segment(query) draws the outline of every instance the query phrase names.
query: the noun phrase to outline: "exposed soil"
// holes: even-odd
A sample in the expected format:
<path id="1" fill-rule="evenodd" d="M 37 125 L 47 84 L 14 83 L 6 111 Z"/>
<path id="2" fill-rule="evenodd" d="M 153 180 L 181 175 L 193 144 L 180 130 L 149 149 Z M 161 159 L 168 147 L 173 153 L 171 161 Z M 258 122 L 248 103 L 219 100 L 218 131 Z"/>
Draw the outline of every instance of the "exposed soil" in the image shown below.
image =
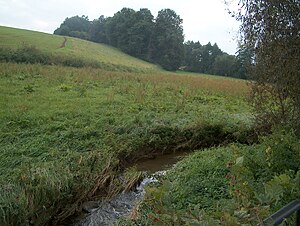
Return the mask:
<path id="1" fill-rule="evenodd" d="M 60 48 L 64 48 L 66 44 L 67 40 L 66 36 L 65 38 L 64 36 L 64 40 L 60 47 Z"/>

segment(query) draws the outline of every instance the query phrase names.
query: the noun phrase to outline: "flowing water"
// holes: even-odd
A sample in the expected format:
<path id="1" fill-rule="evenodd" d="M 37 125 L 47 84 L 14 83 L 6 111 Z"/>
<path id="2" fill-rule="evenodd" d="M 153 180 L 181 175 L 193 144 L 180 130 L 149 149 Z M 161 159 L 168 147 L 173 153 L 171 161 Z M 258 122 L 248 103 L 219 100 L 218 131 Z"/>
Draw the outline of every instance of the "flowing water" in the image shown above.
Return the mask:
<path id="1" fill-rule="evenodd" d="M 181 158 L 188 153 L 176 153 L 159 156 L 153 159 L 140 161 L 136 163 L 137 169 L 141 171 L 147 171 L 151 173 L 151 175 L 143 179 L 143 181 L 137 186 L 135 190 L 127 192 L 122 193 L 117 196 L 110 201 L 94 202 L 90 202 L 85 209 L 89 214 L 82 219 L 77 222 L 72 226 L 104 226 L 109 225 L 117 221 L 119 218 L 129 216 L 131 212 L 138 203 L 142 201 L 145 194 L 145 186 L 146 186 L 152 183 L 158 182 L 158 178 L 162 175 L 166 173 L 165 169 L 166 170 L 174 164 Z"/>

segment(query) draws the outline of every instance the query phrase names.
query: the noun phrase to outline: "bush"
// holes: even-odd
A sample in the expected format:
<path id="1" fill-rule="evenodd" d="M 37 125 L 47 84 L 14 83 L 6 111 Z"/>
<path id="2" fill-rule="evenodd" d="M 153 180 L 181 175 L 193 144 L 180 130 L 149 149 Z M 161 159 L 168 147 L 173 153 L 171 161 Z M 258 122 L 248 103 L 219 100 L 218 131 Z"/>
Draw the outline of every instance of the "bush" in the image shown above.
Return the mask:
<path id="1" fill-rule="evenodd" d="M 203 209 L 212 209 L 221 199 L 225 199 L 229 197 L 228 187 L 229 185 L 226 176 L 229 171 L 226 167 L 226 162 L 230 160 L 230 154 L 226 148 L 221 148 L 214 150 L 209 150 L 199 151 L 189 156 L 179 163 L 171 170 L 167 178 L 172 185 L 169 189 L 169 195 L 172 201 L 173 207 L 177 209 L 187 209 L 188 207 L 193 209 L 196 206 L 200 207 Z"/>
<path id="2" fill-rule="evenodd" d="M 253 221 L 252 217 L 258 222 L 265 218 L 284 206 L 291 201 L 300 197 L 300 143 L 298 138 L 293 131 L 289 131 L 277 129 L 269 136 L 262 139 L 262 143 L 257 145 L 235 149 L 236 159 L 232 164 L 231 173 L 229 178 L 231 178 L 231 188 L 233 196 L 239 208 L 246 209 L 249 213 L 249 217 L 238 221 Z"/>
<path id="3" fill-rule="evenodd" d="M 12 56 L 12 58 L 11 60 L 18 63 L 32 63 L 49 64 L 50 62 L 50 56 L 42 52 L 34 46 L 29 46 L 25 45 L 20 48 L 18 48 Z"/>
<path id="4" fill-rule="evenodd" d="M 51 56 L 47 54 L 44 53 L 35 47 L 35 46 L 24 45 L 17 49 L 1 48 L 0 49 L 0 61 L 8 62 L 23 63 L 29 63 L 33 64 L 37 63 L 44 64 L 50 64 L 51 62 Z"/>

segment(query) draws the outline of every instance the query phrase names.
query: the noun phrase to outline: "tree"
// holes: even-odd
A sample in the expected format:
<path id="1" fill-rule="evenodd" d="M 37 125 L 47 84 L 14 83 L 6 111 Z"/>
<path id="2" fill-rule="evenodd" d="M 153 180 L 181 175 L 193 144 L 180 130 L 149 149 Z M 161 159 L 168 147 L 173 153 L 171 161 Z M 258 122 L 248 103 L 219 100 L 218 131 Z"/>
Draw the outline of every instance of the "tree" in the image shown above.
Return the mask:
<path id="1" fill-rule="evenodd" d="M 218 75 L 222 75 L 226 72 L 221 73 L 223 74 L 218 74 L 220 70 L 214 70 L 216 60 L 219 56 L 223 56 L 225 53 L 221 51 L 216 43 L 212 46 L 210 42 L 206 45 L 202 45 L 198 42 L 193 42 L 189 41 L 184 44 L 185 53 L 184 56 L 185 56 L 184 63 L 185 70 L 196 72 L 205 73 L 215 74 L 217 72 Z"/>
<path id="2" fill-rule="evenodd" d="M 146 9 L 141 9 L 135 13 L 135 22 L 128 32 L 129 38 L 128 48 L 128 52 L 132 55 L 142 59 L 150 61 L 151 60 L 150 55 L 150 44 L 152 37 L 154 22 L 153 20 L 154 18 L 150 10 Z"/>
<path id="3" fill-rule="evenodd" d="M 112 17 L 107 20 L 106 27 L 106 34 L 108 39 L 108 43 L 131 55 L 144 59 L 149 60 L 149 47 L 152 35 L 153 25 L 154 27 L 153 16 L 149 9 L 141 9 L 137 12 L 128 8 L 124 8 L 118 12 Z"/>
<path id="4" fill-rule="evenodd" d="M 155 23 L 153 34 L 151 49 L 152 60 L 156 63 L 160 64 L 164 69 L 169 70 L 177 70 L 181 65 L 183 58 L 184 51 L 183 42 L 184 40 L 182 24 L 182 20 L 173 10 L 169 9 L 166 9 L 159 11 Z"/>
<path id="5" fill-rule="evenodd" d="M 225 76 L 235 77 L 239 77 L 238 73 L 237 72 L 237 61 L 235 57 L 235 56 L 230 55 L 226 54 L 221 55 L 217 56 L 214 62 L 212 70 L 213 74 Z"/>
<path id="6" fill-rule="evenodd" d="M 75 16 L 70 18 L 66 18 L 64 22 L 61 24 L 59 28 L 54 31 L 54 34 L 70 36 L 85 39 L 89 39 L 90 23 L 88 17 L 83 15 L 84 16 L 78 17 L 80 16 Z"/>
<path id="7" fill-rule="evenodd" d="M 128 46 L 129 40 L 130 38 L 128 32 L 135 22 L 135 11 L 132 9 L 128 8 L 124 8 L 116 13 L 115 13 L 113 17 L 109 18 L 108 19 L 106 26 L 106 31 L 108 39 L 109 44 L 118 48 L 125 52 L 129 53 Z"/>
<path id="8" fill-rule="evenodd" d="M 107 43 L 107 36 L 105 30 L 106 19 L 103 15 L 98 18 L 99 19 L 94 20 L 91 22 L 90 31 L 90 40 L 94 42 L 103 43 Z"/>
<path id="9" fill-rule="evenodd" d="M 254 53 L 253 65 L 251 73 L 253 81 L 252 85 L 253 97 L 254 105 L 258 113 L 257 122 L 262 126 L 266 128 L 276 124 L 287 125 L 296 130 L 300 131 L 300 14 L 300 0 L 241 0 L 241 9 L 236 15 L 237 19 L 242 22 L 241 29 L 240 27 L 242 45 L 248 49 L 252 49 Z"/>
<path id="10" fill-rule="evenodd" d="M 184 44 L 184 61 L 183 66 L 184 64 L 184 70 L 195 72 L 203 72 L 203 69 L 201 68 L 202 64 L 201 65 L 202 58 L 203 46 L 198 42 L 189 41 L 185 43 Z"/>
<path id="11" fill-rule="evenodd" d="M 213 68 L 215 60 L 217 57 L 223 55 L 223 53 L 219 48 L 216 43 L 212 46 L 210 42 L 207 45 L 203 46 L 202 57 L 202 61 L 201 61 L 203 73 L 206 73 L 213 74 Z"/>
<path id="12" fill-rule="evenodd" d="M 237 58 L 237 73 L 239 77 L 240 78 L 244 79 L 248 79 L 250 75 L 249 74 L 249 69 L 253 63 L 254 61 L 254 54 L 253 49 L 245 47 L 240 45 L 238 50 L 237 53 L 236 60 Z"/>

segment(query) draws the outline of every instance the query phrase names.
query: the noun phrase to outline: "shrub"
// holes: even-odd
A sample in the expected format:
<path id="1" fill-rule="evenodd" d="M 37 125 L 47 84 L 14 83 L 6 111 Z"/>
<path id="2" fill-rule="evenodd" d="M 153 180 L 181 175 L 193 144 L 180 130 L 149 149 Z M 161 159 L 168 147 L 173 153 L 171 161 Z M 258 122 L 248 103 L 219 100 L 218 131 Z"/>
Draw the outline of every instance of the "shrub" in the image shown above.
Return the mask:
<path id="1" fill-rule="evenodd" d="M 26 45 L 24 45 L 16 49 L 2 48 L 0 48 L 0 61 L 8 62 L 23 63 L 29 63 L 33 64 L 37 63 L 44 64 L 50 64 L 51 62 L 51 56 L 41 51 L 34 46 Z"/>
<path id="2" fill-rule="evenodd" d="M 242 220 L 247 221 L 253 221 L 253 217 L 257 222 L 281 208 L 291 201 L 300 197 L 300 172 L 299 168 L 300 164 L 300 144 L 299 140 L 293 131 L 289 131 L 277 129 L 269 136 L 262 139 L 262 143 L 257 145 L 235 149 L 236 159 L 231 168 L 231 173 L 229 177 L 231 180 L 231 190 L 239 209 L 244 208 L 249 212 L 249 217 Z"/>

